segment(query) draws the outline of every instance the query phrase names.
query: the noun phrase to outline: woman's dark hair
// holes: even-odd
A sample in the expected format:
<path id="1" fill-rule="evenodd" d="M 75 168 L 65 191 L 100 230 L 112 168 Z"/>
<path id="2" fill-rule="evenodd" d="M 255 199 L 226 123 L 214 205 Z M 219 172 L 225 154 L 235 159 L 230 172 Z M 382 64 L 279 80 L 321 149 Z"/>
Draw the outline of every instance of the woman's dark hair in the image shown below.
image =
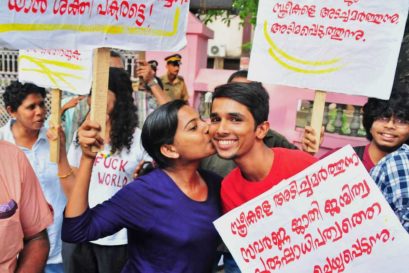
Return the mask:
<path id="1" fill-rule="evenodd" d="M 370 132 L 373 123 L 377 118 L 382 117 L 387 117 L 389 118 L 393 116 L 397 118 L 409 121 L 409 84 L 396 83 L 392 90 L 391 96 L 389 100 L 384 100 L 373 98 L 369 98 L 367 103 L 363 106 L 363 125 L 366 131 L 366 135 L 367 139 L 371 141 L 373 138 Z M 409 140 L 405 142 L 408 144 Z"/>
<path id="2" fill-rule="evenodd" d="M 109 76 L 108 89 L 115 94 L 115 102 L 113 110 L 110 114 L 111 126 L 110 139 L 111 149 L 111 153 L 115 153 L 116 151 L 120 151 L 124 148 L 130 149 L 132 143 L 134 131 L 138 123 L 137 108 L 134 104 L 132 95 L 133 89 L 129 74 L 122 68 L 109 67 Z M 78 146 L 78 134 L 75 141 Z"/>
<path id="3" fill-rule="evenodd" d="M 251 113 L 255 121 L 255 127 L 263 122 L 268 120 L 269 110 L 269 96 L 267 92 L 260 82 L 251 82 L 249 83 L 229 83 L 221 85 L 215 88 L 213 93 L 212 100 L 213 102 L 216 98 L 220 98 L 224 97 L 235 101 L 247 107 Z"/>
<path id="4" fill-rule="evenodd" d="M 179 109 L 188 104 L 183 100 L 175 100 L 162 105 L 149 115 L 145 121 L 143 127 L 141 137 L 143 147 L 147 152 L 155 161 L 159 168 L 164 168 L 172 166 L 172 161 L 163 155 L 160 150 L 162 145 L 173 143 L 178 124 L 178 113 Z"/>
<path id="5" fill-rule="evenodd" d="M 134 104 L 132 93 L 133 92 L 132 85 L 129 74 L 124 69 L 111 67 L 109 70 L 109 78 L 108 89 L 114 93 L 116 98 L 113 110 L 110 114 L 111 126 L 110 138 L 111 146 L 111 152 L 114 153 L 118 150 L 119 151 L 126 147 L 129 150 L 131 146 L 135 129 L 138 123 L 137 108 Z"/>
<path id="6" fill-rule="evenodd" d="M 27 83 L 23 84 L 17 81 L 12 81 L 10 85 L 6 87 L 5 91 L 3 94 L 3 99 L 5 106 L 6 107 L 10 106 L 10 107 L 13 112 L 17 111 L 18 108 L 26 98 L 28 95 L 33 94 L 38 94 L 42 96 L 44 99 L 46 96 L 46 92 L 44 88 L 36 86 L 36 85 L 29 83 Z"/>

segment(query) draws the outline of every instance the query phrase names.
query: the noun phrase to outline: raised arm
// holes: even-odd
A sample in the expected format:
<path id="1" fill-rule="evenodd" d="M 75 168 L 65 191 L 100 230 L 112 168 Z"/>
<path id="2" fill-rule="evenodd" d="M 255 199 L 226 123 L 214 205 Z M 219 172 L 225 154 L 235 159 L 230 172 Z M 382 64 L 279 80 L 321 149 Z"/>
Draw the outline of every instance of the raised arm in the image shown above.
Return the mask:
<path id="1" fill-rule="evenodd" d="M 95 146 L 99 148 L 103 146 L 103 139 L 99 136 L 100 126 L 98 123 L 88 120 L 86 120 L 78 131 L 79 144 L 80 144 L 82 151 L 82 155 L 79 168 L 75 176 L 75 183 L 72 189 L 72 191 L 68 198 L 65 214 L 66 217 L 75 217 L 80 215 L 85 212 L 88 207 L 88 193 L 94 159 L 95 159 L 97 152 L 92 152 L 90 147 Z"/>
<path id="2" fill-rule="evenodd" d="M 140 64 L 137 69 L 137 75 L 138 77 L 142 77 L 144 81 L 147 85 L 155 98 L 159 106 L 170 101 L 171 100 L 169 96 L 164 92 L 160 86 L 155 80 L 154 76 L 154 72 L 151 67 L 148 63 L 145 62 Z"/>
<path id="3" fill-rule="evenodd" d="M 61 185 L 65 194 L 67 198 L 70 196 L 73 187 L 75 183 L 75 176 L 78 168 L 72 168 L 69 163 L 67 156 L 65 141 L 65 134 L 61 126 L 54 126 L 50 121 L 50 126 L 47 132 L 47 138 L 51 141 L 57 139 L 57 134 L 53 132 L 55 128 L 57 132 L 60 139 L 59 162 L 58 160 L 58 176 L 60 180 Z"/>

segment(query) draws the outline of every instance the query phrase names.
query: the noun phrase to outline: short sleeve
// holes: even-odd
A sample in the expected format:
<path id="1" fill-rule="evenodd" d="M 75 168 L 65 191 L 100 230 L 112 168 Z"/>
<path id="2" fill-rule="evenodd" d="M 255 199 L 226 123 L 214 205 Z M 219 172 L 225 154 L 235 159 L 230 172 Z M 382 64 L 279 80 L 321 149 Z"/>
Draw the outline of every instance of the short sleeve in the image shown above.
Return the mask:
<path id="1" fill-rule="evenodd" d="M 17 159 L 20 163 L 19 166 L 20 175 L 22 182 L 22 186 L 19 211 L 20 209 L 20 215 L 24 236 L 27 237 L 31 236 L 43 230 L 53 223 L 53 216 L 51 208 L 45 198 L 37 178 L 28 160 L 22 152 L 18 154 Z"/>

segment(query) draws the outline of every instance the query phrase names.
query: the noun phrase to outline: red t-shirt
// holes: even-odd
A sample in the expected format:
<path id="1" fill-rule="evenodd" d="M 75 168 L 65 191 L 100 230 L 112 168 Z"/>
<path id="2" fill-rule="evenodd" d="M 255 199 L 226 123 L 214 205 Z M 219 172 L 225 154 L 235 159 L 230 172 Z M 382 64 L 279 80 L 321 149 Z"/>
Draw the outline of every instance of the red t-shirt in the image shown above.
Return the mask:
<path id="1" fill-rule="evenodd" d="M 221 191 L 221 196 L 223 208 L 223 212 L 225 213 L 235 208 L 256 197 L 270 189 L 284 179 L 289 178 L 298 173 L 318 160 L 309 154 L 302 151 L 282 148 L 273 148 L 274 156 L 273 164 L 267 177 L 261 181 L 248 181 L 243 177 L 239 168 L 236 168 L 227 175 L 222 182 Z"/>

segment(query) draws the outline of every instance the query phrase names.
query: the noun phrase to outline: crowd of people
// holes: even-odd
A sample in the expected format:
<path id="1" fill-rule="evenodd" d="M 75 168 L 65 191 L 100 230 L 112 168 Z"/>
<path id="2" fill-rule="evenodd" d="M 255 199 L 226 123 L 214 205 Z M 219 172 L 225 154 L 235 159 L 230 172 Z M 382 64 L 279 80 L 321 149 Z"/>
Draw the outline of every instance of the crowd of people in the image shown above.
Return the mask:
<path id="1" fill-rule="evenodd" d="M 212 98 L 210 121 L 204 121 L 196 110 L 188 104 L 188 91 L 182 77 L 178 75 L 182 57 L 178 53 L 165 58 L 167 74 L 162 77 L 155 76 L 158 62 L 154 60 L 138 65 L 136 75 L 144 84 L 144 90 L 155 102 L 151 111 L 142 113 L 129 75 L 124 69 L 123 59 L 116 53 L 112 53 L 109 74 L 106 128 L 104 135 L 100 134 L 101 125 L 89 119 L 89 97 L 69 98 L 63 108 L 63 126 L 50 124 L 48 130 L 46 124 L 45 89 L 28 83 L 14 82 L 6 88 L 3 98 L 7 111 L 12 117 L 0 132 L 0 272 L 44 272 L 48 273 L 107 272 L 175 272 L 207 273 L 216 271 L 218 262 L 223 254 L 224 272 L 229 273 L 241 272 L 213 225 L 214 220 L 274 187 L 281 181 L 298 173 L 319 160 L 307 151 L 318 146 L 315 132 L 310 126 L 305 128 L 300 149 L 270 127 L 268 120 L 270 101 L 268 93 L 261 83 L 247 80 L 247 71 L 237 71 L 223 84 L 215 88 Z M 363 108 L 363 121 L 369 144 L 354 149 L 372 176 L 405 229 L 409 231 L 409 84 L 395 84 L 389 100 L 370 98 Z M 60 157 L 57 164 L 49 161 L 50 141 L 58 136 L 60 140 Z M 92 147 L 97 147 L 100 151 L 95 153 Z"/>

